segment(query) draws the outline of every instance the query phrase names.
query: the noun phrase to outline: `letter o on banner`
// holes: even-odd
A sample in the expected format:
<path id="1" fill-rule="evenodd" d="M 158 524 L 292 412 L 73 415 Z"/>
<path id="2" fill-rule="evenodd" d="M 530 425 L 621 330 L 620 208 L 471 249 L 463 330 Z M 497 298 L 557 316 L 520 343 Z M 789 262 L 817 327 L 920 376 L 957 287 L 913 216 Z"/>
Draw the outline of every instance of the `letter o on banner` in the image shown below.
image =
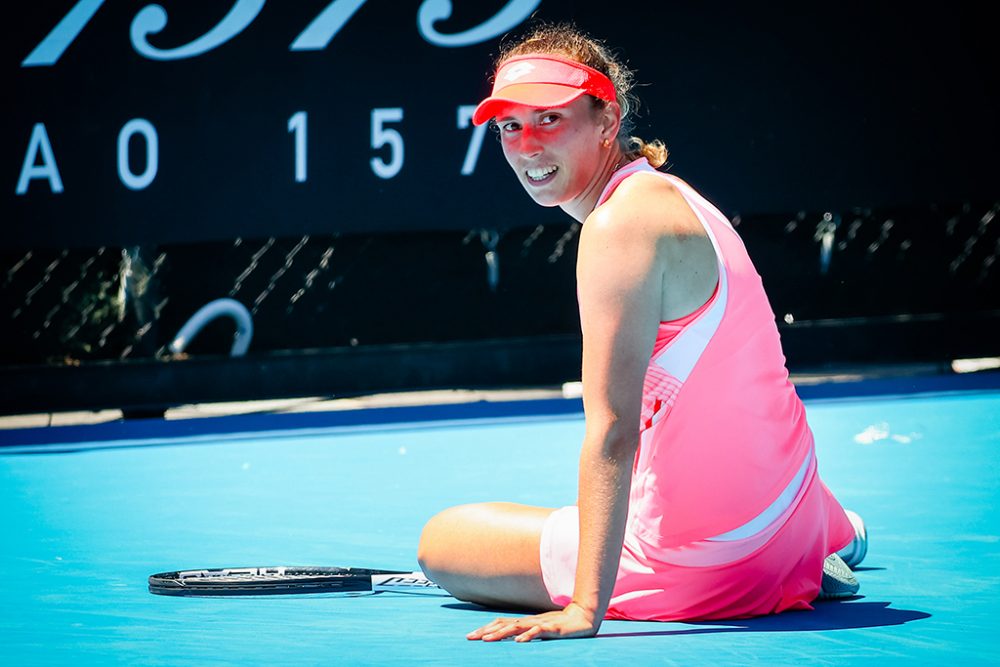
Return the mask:
<path id="1" fill-rule="evenodd" d="M 124 125 L 118 136 L 118 174 L 123 184 L 131 190 L 140 190 L 149 186 L 156 177 L 158 166 L 158 137 L 154 126 L 148 121 L 144 119 L 132 119 Z M 145 169 L 139 174 L 132 173 L 129 164 L 129 148 L 131 137 L 136 134 L 142 135 L 146 143 L 146 162 Z"/>

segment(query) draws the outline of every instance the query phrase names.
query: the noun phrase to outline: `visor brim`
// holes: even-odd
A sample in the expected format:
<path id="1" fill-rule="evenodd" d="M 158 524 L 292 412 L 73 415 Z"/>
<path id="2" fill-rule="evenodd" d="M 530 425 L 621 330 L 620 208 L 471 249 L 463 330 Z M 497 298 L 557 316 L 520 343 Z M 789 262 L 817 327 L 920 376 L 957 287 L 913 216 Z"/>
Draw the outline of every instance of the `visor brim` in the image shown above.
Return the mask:
<path id="1" fill-rule="evenodd" d="M 478 126 L 501 114 L 508 106 L 523 105 L 535 108 L 553 108 L 567 105 L 584 95 L 586 91 L 573 87 L 558 84 L 538 83 L 525 83 L 507 86 L 484 100 L 478 105 L 473 114 L 472 119 L 473 124 Z"/>

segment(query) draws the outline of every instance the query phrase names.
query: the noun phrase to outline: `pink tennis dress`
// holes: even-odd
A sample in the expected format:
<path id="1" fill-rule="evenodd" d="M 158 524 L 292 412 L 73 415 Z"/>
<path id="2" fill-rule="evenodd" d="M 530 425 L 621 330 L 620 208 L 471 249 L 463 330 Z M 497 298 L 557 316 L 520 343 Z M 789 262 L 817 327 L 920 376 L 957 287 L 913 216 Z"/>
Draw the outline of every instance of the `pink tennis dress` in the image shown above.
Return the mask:
<path id="1" fill-rule="evenodd" d="M 668 180 L 683 196 L 704 227 L 718 258 L 720 278 L 714 294 L 699 310 L 679 320 L 661 323 L 644 382 L 639 443 L 632 477 L 626 533 L 617 578 L 606 619 L 661 620 L 740 618 L 809 608 L 820 590 L 823 558 L 850 543 L 855 533 L 843 510 L 817 474 L 814 441 L 802 404 L 788 378 L 775 320 L 761 280 L 735 230 L 719 210 L 678 177 L 654 170 L 643 157 L 615 171 L 597 203 L 602 204 L 625 178 L 643 171 Z M 543 581 L 554 604 L 567 605 L 573 593 L 579 539 L 577 507 L 571 505 L 555 511 L 544 523 L 540 553 Z"/>

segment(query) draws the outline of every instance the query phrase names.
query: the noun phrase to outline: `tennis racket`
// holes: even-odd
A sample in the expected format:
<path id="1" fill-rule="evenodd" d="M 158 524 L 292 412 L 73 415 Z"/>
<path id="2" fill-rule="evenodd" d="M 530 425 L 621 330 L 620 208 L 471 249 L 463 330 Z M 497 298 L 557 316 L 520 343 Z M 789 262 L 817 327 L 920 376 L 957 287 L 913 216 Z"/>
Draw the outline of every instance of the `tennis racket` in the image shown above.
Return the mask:
<path id="1" fill-rule="evenodd" d="M 445 591 L 418 572 L 356 568 L 295 566 L 257 567 L 189 570 L 153 574 L 148 578 L 149 590 L 153 594 L 173 596 L 233 596 L 325 593 L 355 596 L 391 592 L 448 595 Z"/>

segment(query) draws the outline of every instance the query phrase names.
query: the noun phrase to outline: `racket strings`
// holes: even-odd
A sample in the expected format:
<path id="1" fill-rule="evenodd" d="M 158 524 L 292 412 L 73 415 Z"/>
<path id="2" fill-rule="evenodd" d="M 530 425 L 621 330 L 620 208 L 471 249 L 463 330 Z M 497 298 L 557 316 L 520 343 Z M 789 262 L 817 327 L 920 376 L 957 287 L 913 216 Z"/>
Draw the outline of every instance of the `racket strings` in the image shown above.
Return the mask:
<path id="1" fill-rule="evenodd" d="M 317 580 L 346 575 L 343 573 L 335 572 L 295 571 L 281 570 L 279 571 L 241 571 L 220 573 L 202 572 L 181 572 L 176 579 L 182 583 L 189 581 L 198 581 L 202 582 L 213 581 L 221 583 L 232 582 L 272 581 L 293 578 L 297 580 Z"/>

